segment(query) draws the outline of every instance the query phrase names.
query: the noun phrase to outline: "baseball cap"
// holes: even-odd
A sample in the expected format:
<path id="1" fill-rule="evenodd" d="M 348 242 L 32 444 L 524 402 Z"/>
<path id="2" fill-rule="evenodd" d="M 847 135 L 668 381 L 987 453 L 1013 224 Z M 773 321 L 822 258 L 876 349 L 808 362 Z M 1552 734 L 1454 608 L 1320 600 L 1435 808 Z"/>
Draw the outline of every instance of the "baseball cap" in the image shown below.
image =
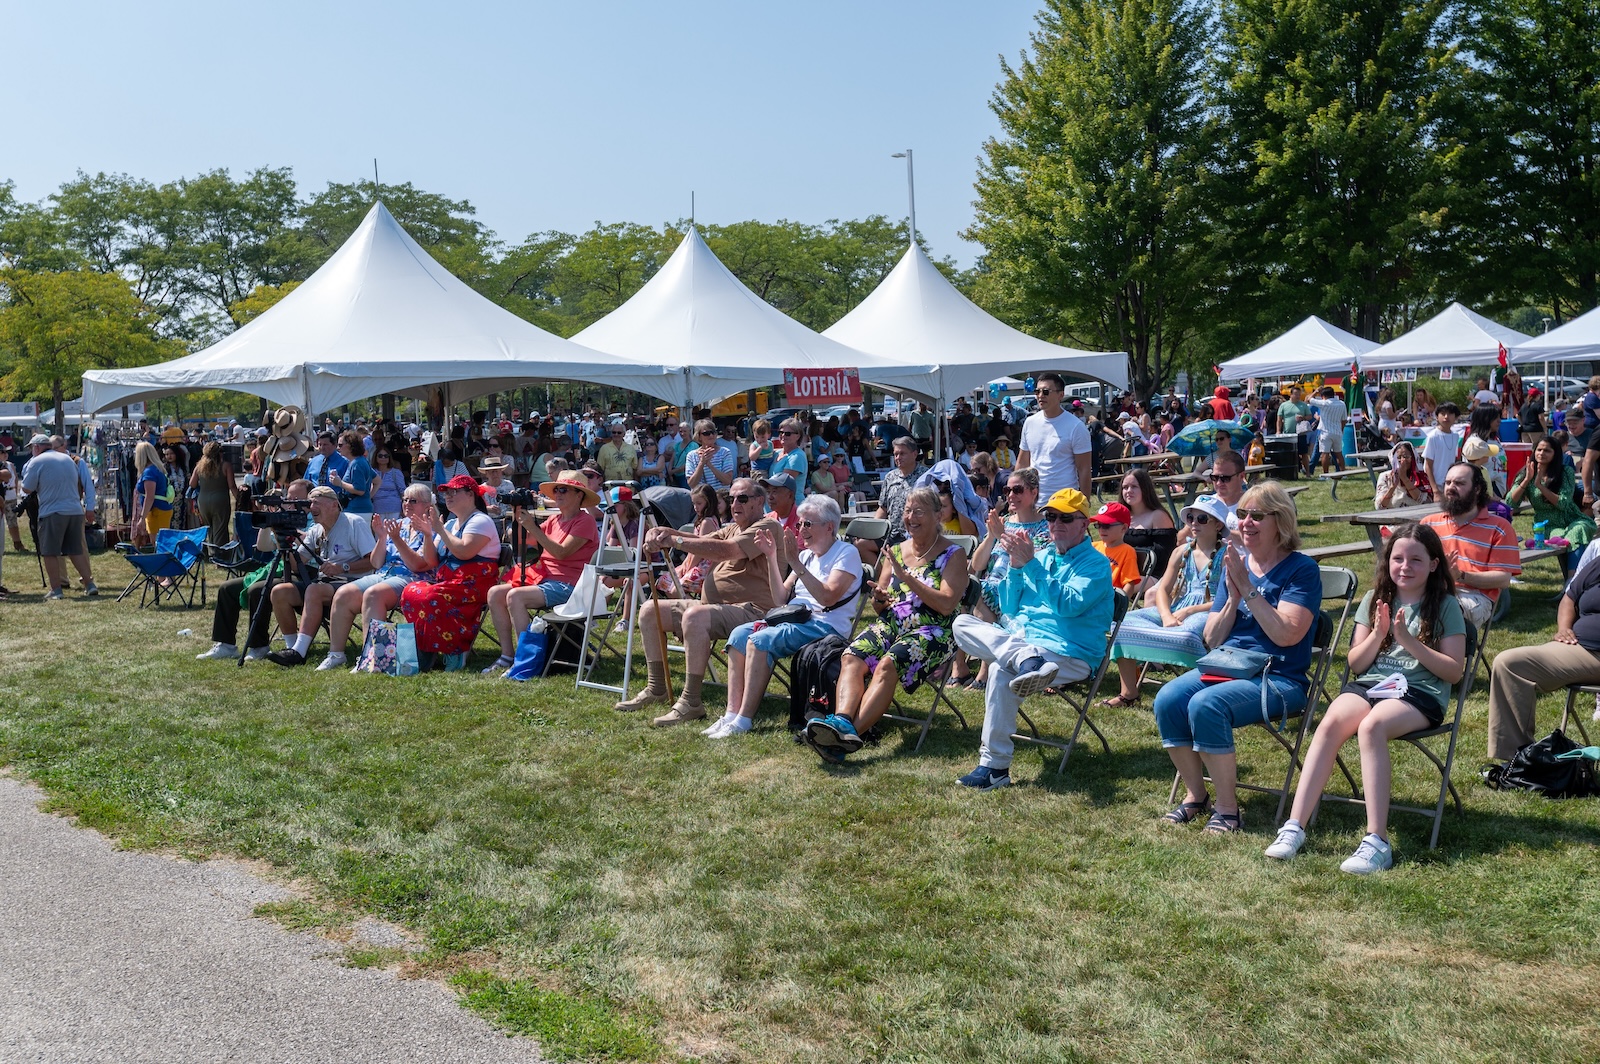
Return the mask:
<path id="1" fill-rule="evenodd" d="M 1490 443 L 1477 436 L 1472 436 L 1462 445 L 1461 454 L 1462 461 L 1473 462 L 1483 460 L 1499 454 L 1501 448 L 1496 444 Z"/>
<path id="2" fill-rule="evenodd" d="M 783 471 L 766 478 L 762 478 L 757 482 L 763 487 L 769 489 L 782 489 L 794 492 L 797 480 L 791 472 Z"/>
<path id="3" fill-rule="evenodd" d="M 27 446 L 45 446 L 47 447 L 51 445 L 50 438 L 47 434 L 38 433 L 31 437 Z"/>
<path id="4" fill-rule="evenodd" d="M 1124 504 L 1117 502 L 1105 503 L 1096 514 L 1089 519 L 1093 522 L 1100 525 L 1122 524 L 1126 526 L 1131 524 L 1131 512 Z"/>
<path id="5" fill-rule="evenodd" d="M 1043 508 L 1055 510 L 1062 513 L 1069 513 L 1078 512 L 1088 517 L 1091 513 L 1089 501 L 1077 488 L 1063 488 L 1054 493 Z"/>

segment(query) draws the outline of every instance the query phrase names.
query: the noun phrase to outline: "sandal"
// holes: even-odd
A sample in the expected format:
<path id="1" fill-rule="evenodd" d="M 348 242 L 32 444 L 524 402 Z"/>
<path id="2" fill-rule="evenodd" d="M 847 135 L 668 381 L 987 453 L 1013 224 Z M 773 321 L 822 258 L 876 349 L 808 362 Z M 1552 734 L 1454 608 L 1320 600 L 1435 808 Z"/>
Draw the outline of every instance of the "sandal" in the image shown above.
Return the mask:
<path id="1" fill-rule="evenodd" d="M 1189 824 L 1205 815 L 1210 809 L 1210 800 L 1209 796 L 1198 802 L 1184 802 L 1164 814 L 1160 819 L 1165 822 L 1181 825 Z"/>
<path id="2" fill-rule="evenodd" d="M 952 674 L 943 685 L 948 688 L 964 688 L 973 680 L 973 676 L 970 674 L 966 676 L 957 676 Z"/>
<path id="3" fill-rule="evenodd" d="M 1213 834 L 1229 834 L 1243 831 L 1241 813 L 1228 814 L 1214 811 L 1210 819 L 1203 829 L 1204 833 Z"/>
<path id="4" fill-rule="evenodd" d="M 975 677 L 964 684 L 965 689 L 973 692 L 982 693 L 986 691 L 986 681 Z"/>
<path id="5" fill-rule="evenodd" d="M 1130 698 L 1120 694 L 1100 701 L 1097 705 L 1101 707 L 1117 709 L 1124 708 L 1133 708 L 1139 706 L 1142 700 L 1137 696 Z"/>

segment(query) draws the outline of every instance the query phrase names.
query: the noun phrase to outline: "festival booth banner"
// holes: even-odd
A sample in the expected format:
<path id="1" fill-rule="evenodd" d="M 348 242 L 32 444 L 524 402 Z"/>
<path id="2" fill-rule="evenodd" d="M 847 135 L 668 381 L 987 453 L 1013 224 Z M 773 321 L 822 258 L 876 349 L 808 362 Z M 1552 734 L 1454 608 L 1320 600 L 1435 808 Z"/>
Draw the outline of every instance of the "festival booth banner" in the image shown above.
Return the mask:
<path id="1" fill-rule="evenodd" d="M 784 383 L 787 406 L 826 406 L 862 402 L 862 393 L 858 368 L 785 368 Z"/>

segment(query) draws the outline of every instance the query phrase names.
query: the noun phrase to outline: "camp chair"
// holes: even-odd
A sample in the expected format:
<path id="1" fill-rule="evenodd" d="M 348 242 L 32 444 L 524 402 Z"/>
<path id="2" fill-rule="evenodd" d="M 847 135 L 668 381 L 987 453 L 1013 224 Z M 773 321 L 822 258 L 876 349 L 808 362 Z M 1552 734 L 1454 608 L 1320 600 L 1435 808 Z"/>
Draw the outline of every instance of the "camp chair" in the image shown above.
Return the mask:
<path id="1" fill-rule="evenodd" d="M 1012 733 L 1013 742 L 1026 742 L 1063 750 L 1056 772 L 1062 773 L 1082 730 L 1086 726 L 1100 741 L 1106 753 L 1111 753 L 1107 739 L 1090 718 L 1090 711 L 1112 659 L 1110 653 L 1128 609 L 1130 599 L 1120 591 L 1113 589 L 1113 622 L 1106 636 L 1105 651 L 1095 669 L 1083 680 L 1055 685 L 1054 689 L 1059 698 L 1076 714 L 1076 722 L 1071 735 L 1065 742 L 1042 737 L 1035 723 L 1023 707 L 1019 709 L 1019 718 L 1027 726 L 1027 733 Z"/>
<path id="2" fill-rule="evenodd" d="M 156 532 L 153 553 L 140 553 L 129 545 L 119 544 L 118 549 L 135 569 L 136 574 L 118 598 L 119 602 L 128 597 L 137 587 L 141 593 L 140 609 L 149 604 L 159 606 L 163 595 L 183 601 L 186 606 L 193 607 L 197 590 L 201 607 L 205 606 L 204 543 L 209 530 L 202 527 L 189 530 L 160 529 Z"/>
<path id="3" fill-rule="evenodd" d="M 1289 756 L 1289 763 L 1281 787 L 1273 787 L 1236 780 L 1236 788 L 1277 795 L 1279 799 L 1274 824 L 1281 823 L 1292 793 L 1291 782 L 1300 764 L 1299 757 L 1317 710 L 1331 701 L 1326 685 L 1334 650 L 1341 640 L 1353 606 L 1359 582 L 1353 571 L 1340 567 L 1320 566 L 1323 608 L 1314 620 L 1316 626 L 1308 675 L 1307 701 L 1292 735 L 1287 733 L 1281 724 L 1255 721 L 1246 726 L 1263 729 Z M 1168 803 L 1175 802 L 1182 784 L 1181 774 L 1175 773 Z"/>
<path id="4" fill-rule="evenodd" d="M 1582 712 L 1575 711 L 1576 697 L 1581 693 L 1592 698 L 1600 693 L 1600 685 L 1590 684 L 1575 684 L 1568 687 L 1560 729 L 1564 733 L 1568 730 L 1569 722 L 1576 724 L 1584 745 L 1589 745 L 1591 741 L 1584 725 Z"/>
<path id="5" fill-rule="evenodd" d="M 1467 628 L 1464 656 L 1468 668 L 1456 686 L 1454 715 L 1436 727 L 1425 728 L 1397 737 L 1392 741 L 1409 743 L 1428 757 L 1440 774 L 1440 783 L 1436 802 L 1432 808 L 1404 805 L 1391 801 L 1390 809 L 1416 813 L 1433 819 L 1429 850 L 1437 847 L 1447 794 L 1453 801 L 1458 814 L 1464 807 L 1450 777 L 1465 704 L 1474 682 L 1481 649 L 1486 642 L 1489 625 L 1480 633 L 1469 624 Z M 1320 800 L 1365 805 L 1365 797 L 1341 759 L 1336 762 L 1351 786 L 1351 796 L 1324 793 Z M 1439 736 L 1448 736 L 1443 761 L 1425 741 Z M 1343 680 L 1348 681 L 1350 670 L 1347 661 Z M 1572 689 L 1569 688 L 1568 707 L 1572 702 Z M 1321 804 L 1310 818 L 1313 823 Z"/>

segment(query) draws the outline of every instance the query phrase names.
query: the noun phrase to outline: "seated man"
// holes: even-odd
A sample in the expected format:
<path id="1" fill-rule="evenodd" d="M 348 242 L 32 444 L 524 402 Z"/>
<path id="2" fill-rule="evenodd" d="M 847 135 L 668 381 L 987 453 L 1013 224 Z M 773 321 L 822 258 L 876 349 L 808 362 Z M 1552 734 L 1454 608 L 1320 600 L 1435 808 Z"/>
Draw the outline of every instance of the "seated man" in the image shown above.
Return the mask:
<path id="1" fill-rule="evenodd" d="M 262 595 L 267 590 L 264 579 L 258 580 L 246 589 L 247 576 L 226 581 L 218 588 L 213 623 L 213 646 L 207 651 L 197 655 L 197 659 L 237 659 L 240 651 L 236 645 L 238 620 L 241 610 L 247 610 L 250 620 L 245 657 L 249 660 L 262 660 L 268 655 L 268 624 L 271 614 L 269 610 L 257 608 Z M 285 492 L 285 498 L 292 501 L 302 501 L 307 499 L 312 486 L 308 480 L 300 479 L 291 482 Z M 257 550 L 272 550 L 273 534 L 263 528 L 257 539 Z M 288 581 L 287 574 L 279 574 L 279 580 Z"/>
<path id="2" fill-rule="evenodd" d="M 956 644 L 968 654 L 991 663 L 985 697 L 986 707 L 978 767 L 958 780 L 963 786 L 986 790 L 1009 785 L 1014 733 L 1021 700 L 1059 679 L 1070 682 L 1088 677 L 1105 653 L 1105 638 L 1113 619 L 1111 564 L 1087 538 L 1090 503 L 1076 488 L 1059 489 L 1042 508 L 1053 548 L 1037 553 L 1030 535 L 1010 530 L 1000 537 L 1011 563 L 999 588 L 1000 613 L 1008 619 L 1004 625 L 990 624 L 966 613 L 956 618 L 953 633 Z"/>
<path id="3" fill-rule="evenodd" d="M 287 648 L 268 655 L 269 659 L 281 666 L 290 667 L 305 664 L 307 651 L 321 624 L 323 614 L 340 586 L 373 571 L 369 556 L 376 545 L 369 518 L 359 514 L 344 514 L 337 492 L 331 487 L 315 487 L 309 493 L 313 524 L 306 530 L 292 556 L 293 580 L 279 583 L 271 590 L 271 604 L 281 632 L 285 633 Z M 330 652 L 340 655 L 336 664 L 343 664 L 343 646 L 332 646 Z M 295 611 L 303 607 L 297 635 Z"/>
<path id="4" fill-rule="evenodd" d="M 764 529 L 773 536 L 782 533 L 777 523 L 764 515 L 766 492 L 750 477 L 734 480 L 729 496 L 734 522 L 705 537 L 664 527 L 652 528 L 646 535 L 643 548 L 650 553 L 676 547 L 713 562 L 699 599 L 648 600 L 640 610 L 639 625 L 649 676 L 644 690 L 614 707 L 627 713 L 668 700 L 665 634 L 679 635 L 686 650 L 684 691 L 668 712 L 651 722 L 659 728 L 704 718 L 701 689 L 713 641 L 726 638 L 737 626 L 762 619 L 775 602 L 767 577 L 767 561 L 756 540 L 755 531 Z"/>
<path id="5" fill-rule="evenodd" d="M 1439 536 L 1451 562 L 1459 599 L 1468 622 L 1480 631 L 1493 614 L 1499 596 L 1510 584 L 1511 578 L 1521 573 L 1518 537 L 1509 522 L 1487 510 L 1491 495 L 1483 469 L 1458 460 L 1446 472 L 1439 501 L 1442 512 L 1425 517 L 1421 523 L 1431 527 Z"/>

